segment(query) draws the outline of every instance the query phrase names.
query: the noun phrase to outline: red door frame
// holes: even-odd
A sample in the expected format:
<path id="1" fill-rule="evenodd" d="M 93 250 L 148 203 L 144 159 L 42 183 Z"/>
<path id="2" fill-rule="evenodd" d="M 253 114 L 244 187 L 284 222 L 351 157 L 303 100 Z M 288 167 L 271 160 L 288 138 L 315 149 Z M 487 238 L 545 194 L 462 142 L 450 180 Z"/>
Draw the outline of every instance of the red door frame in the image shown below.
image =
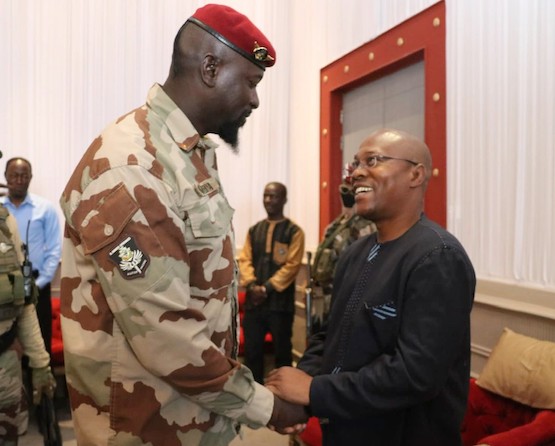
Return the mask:
<path id="1" fill-rule="evenodd" d="M 340 148 L 342 129 L 340 118 L 343 93 L 419 60 L 424 60 L 425 80 L 425 140 L 431 151 L 433 159 L 433 173 L 427 192 L 425 206 L 427 217 L 446 227 L 446 104 L 445 3 L 441 1 L 321 69 L 320 164 L 320 236 L 328 224 L 341 210 L 337 191 L 341 181 L 342 155 Z"/>

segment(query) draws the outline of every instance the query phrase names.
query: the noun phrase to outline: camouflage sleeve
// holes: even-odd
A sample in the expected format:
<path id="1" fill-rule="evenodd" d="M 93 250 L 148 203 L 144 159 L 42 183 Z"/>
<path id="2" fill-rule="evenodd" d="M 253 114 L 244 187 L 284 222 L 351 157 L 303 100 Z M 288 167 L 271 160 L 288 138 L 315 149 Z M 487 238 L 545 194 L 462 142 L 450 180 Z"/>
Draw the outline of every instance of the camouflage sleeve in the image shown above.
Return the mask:
<path id="1" fill-rule="evenodd" d="M 22 344 L 24 353 L 29 357 L 29 366 L 32 368 L 40 368 L 48 366 L 50 362 L 50 356 L 46 350 L 43 338 L 40 329 L 34 304 L 29 304 L 24 306 L 20 315 L 18 318 L 17 333 L 18 338 Z"/>
<path id="2" fill-rule="evenodd" d="M 358 217 L 352 222 L 354 223 L 353 228 L 353 238 L 352 242 L 360 238 L 370 234 L 376 231 L 376 227 L 373 222 L 364 218 L 360 216 L 356 216 Z"/>
<path id="3" fill-rule="evenodd" d="M 19 232 L 16 219 L 13 215 L 9 214 L 6 219 L 6 223 L 12 235 L 12 240 L 17 253 L 17 256 L 20 263 L 23 263 L 24 258 L 22 250 L 22 241 Z"/>
<path id="4" fill-rule="evenodd" d="M 282 267 L 267 281 L 266 287 L 270 289 L 274 289 L 280 292 L 286 289 L 295 279 L 301 267 L 304 254 L 304 232 L 299 228 L 292 237 L 292 241 L 289 247 L 286 260 Z"/>
<path id="5" fill-rule="evenodd" d="M 192 188 L 171 186 L 140 166 L 123 166 L 106 172 L 89 184 L 77 202 L 64 207 L 72 210 L 70 235 L 83 255 L 75 257 L 74 277 L 97 276 L 106 304 L 100 297 L 93 280 L 84 280 L 77 285 L 96 314 L 88 315 L 87 327 L 93 336 L 97 330 L 121 331 L 126 341 L 122 349 L 108 354 L 123 356 L 113 359 L 126 377 L 133 375 L 133 369 L 146 370 L 204 408 L 253 425 L 265 425 L 272 411 L 273 397 L 267 389 L 253 382 L 251 372 L 229 356 L 229 326 L 233 317 L 230 288 L 235 276 L 231 230 L 231 209 L 222 194 L 200 197 Z M 110 326 L 96 327 L 94 319 L 104 312 L 112 313 L 116 322 Z M 86 270 L 91 258 L 94 272 Z M 72 311 L 80 311 L 74 299 Z M 103 342 L 99 334 L 98 345 Z M 71 311 L 65 314 L 71 319 Z"/>
<path id="6" fill-rule="evenodd" d="M 238 257 L 238 263 L 240 274 L 240 285 L 245 287 L 251 283 L 256 281 L 255 270 L 253 264 L 252 249 L 252 245 L 250 237 L 250 233 L 248 233 L 243 247 Z"/>

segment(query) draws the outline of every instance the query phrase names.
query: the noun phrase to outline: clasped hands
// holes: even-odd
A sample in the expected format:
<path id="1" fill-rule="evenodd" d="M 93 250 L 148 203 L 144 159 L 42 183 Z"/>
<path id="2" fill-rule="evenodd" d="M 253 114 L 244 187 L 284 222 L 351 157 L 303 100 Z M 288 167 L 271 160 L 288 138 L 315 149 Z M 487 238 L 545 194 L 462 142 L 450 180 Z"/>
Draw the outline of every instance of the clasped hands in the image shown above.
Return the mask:
<path id="1" fill-rule="evenodd" d="M 272 429 L 282 434 L 293 434 L 301 432 L 305 429 L 308 418 L 308 414 L 306 408 L 309 404 L 309 399 L 310 385 L 312 381 L 312 377 L 301 370 L 293 367 L 281 367 L 270 372 L 265 381 L 265 386 L 274 393 L 274 410 L 268 426 Z"/>
<path id="2" fill-rule="evenodd" d="M 252 285 L 249 289 L 250 293 L 250 297 L 253 304 L 256 306 L 260 304 L 266 300 L 268 296 L 267 295 L 267 291 L 265 286 L 263 285 Z"/>

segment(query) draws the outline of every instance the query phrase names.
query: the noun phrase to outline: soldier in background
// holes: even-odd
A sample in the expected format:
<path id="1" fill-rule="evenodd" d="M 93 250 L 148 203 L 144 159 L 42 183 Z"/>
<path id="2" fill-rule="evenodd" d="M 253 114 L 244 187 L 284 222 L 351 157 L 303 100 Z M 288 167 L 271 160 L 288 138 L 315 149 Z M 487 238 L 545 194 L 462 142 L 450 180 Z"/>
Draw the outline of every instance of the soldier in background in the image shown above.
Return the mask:
<path id="1" fill-rule="evenodd" d="M 0 200 L 14 217 L 17 221 L 19 232 L 26 246 L 27 255 L 33 269 L 33 274 L 38 291 L 38 301 L 36 306 L 37 316 L 47 351 L 51 353 L 52 322 L 51 283 L 57 271 L 61 256 L 61 233 L 59 220 L 54 204 L 42 197 L 28 191 L 33 176 L 31 162 L 18 156 L 7 161 L 5 170 L 5 174 L 8 190 L 8 195 Z"/>
<path id="2" fill-rule="evenodd" d="M 0 204 L 0 445 L 11 446 L 17 445 L 19 435 L 25 432 L 28 422 L 28 414 L 21 363 L 23 354 L 28 355 L 33 389 L 33 402 L 38 405 L 43 392 L 52 399 L 55 387 L 55 381 L 49 366 L 50 358 L 42 337 L 35 309 L 36 293 L 26 292 L 25 282 L 21 269 L 23 258 L 16 220 L 10 215 L 5 207 Z"/>
<path id="3" fill-rule="evenodd" d="M 350 173 L 350 167 L 346 166 L 344 178 L 339 188 L 342 205 L 342 212 L 327 226 L 322 240 L 317 249 L 311 269 L 312 289 L 312 331 L 318 330 L 327 319 L 331 300 L 333 279 L 337 262 L 342 251 L 359 238 L 372 233 L 376 230 L 375 225 L 369 220 L 355 213 L 355 202 Z"/>

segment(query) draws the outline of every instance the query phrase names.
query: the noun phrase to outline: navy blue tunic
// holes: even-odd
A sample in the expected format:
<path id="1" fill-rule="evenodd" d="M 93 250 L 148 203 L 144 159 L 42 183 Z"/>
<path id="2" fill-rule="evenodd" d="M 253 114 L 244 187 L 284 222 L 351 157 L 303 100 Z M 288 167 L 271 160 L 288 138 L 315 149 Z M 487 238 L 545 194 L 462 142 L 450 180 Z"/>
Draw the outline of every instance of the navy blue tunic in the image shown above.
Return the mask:
<path id="1" fill-rule="evenodd" d="M 474 269 L 464 249 L 454 236 L 424 216 L 399 239 L 379 244 L 374 233 L 356 242 L 344 252 L 338 263 L 333 287 L 334 291 L 328 325 L 313 336 L 298 367 L 315 377 L 310 388 L 310 408 L 313 414 L 323 419 L 324 445 L 431 446 L 456 446 L 461 444 L 460 426 L 466 407 L 470 367 L 470 316 L 476 284 Z"/>

